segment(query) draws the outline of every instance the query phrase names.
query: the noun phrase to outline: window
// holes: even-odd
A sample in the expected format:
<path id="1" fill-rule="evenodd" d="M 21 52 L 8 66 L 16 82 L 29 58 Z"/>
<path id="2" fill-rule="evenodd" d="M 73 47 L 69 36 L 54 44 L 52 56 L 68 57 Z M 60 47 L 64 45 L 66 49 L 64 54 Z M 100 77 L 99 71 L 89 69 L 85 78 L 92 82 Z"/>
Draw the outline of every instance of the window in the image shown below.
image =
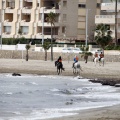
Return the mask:
<path id="1" fill-rule="evenodd" d="M 12 9 L 15 8 L 15 2 L 8 2 L 8 6 L 12 8 Z"/>
<path id="2" fill-rule="evenodd" d="M 67 1 L 63 1 L 63 7 L 67 7 Z"/>
<path id="3" fill-rule="evenodd" d="M 96 7 L 97 5 L 97 8 L 100 8 L 101 4 L 100 6 L 100 3 L 97 3 Z"/>
<path id="4" fill-rule="evenodd" d="M 86 20 L 85 16 L 78 16 L 78 20 L 79 22 L 86 21 Z"/>
<path id="5" fill-rule="evenodd" d="M 20 27 L 22 28 L 22 33 L 24 34 L 28 34 L 29 27 L 25 26 Z"/>
<path id="6" fill-rule="evenodd" d="M 84 4 L 79 4 L 78 7 L 81 8 L 86 8 L 86 5 Z"/>
<path id="7" fill-rule="evenodd" d="M 64 25 L 62 28 L 62 33 L 65 33 L 66 31 L 66 27 Z"/>
<path id="8" fill-rule="evenodd" d="M 65 14 L 63 14 L 63 21 L 66 21 L 67 19 L 67 15 Z"/>
<path id="9" fill-rule="evenodd" d="M 6 33 L 11 33 L 11 26 L 5 26 L 4 28 Z"/>
<path id="10" fill-rule="evenodd" d="M 78 34 L 81 35 L 79 34 L 83 35 L 87 33 L 86 32 L 85 29 L 78 29 Z"/>

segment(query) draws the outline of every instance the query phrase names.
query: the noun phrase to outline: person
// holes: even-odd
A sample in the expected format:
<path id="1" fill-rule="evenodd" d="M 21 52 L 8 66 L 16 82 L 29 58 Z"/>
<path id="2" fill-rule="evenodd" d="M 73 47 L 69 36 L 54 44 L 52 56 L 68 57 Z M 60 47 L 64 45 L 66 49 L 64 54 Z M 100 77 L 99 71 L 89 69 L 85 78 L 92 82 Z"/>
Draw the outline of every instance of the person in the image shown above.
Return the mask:
<path id="1" fill-rule="evenodd" d="M 101 58 L 104 58 L 104 54 L 101 52 L 99 56 L 100 57 L 99 60 L 100 62 Z"/>
<path id="2" fill-rule="evenodd" d="M 74 67 L 74 64 L 78 62 L 78 56 L 75 55 L 74 60 L 74 62 L 72 68 Z"/>
<path id="3" fill-rule="evenodd" d="M 61 56 L 59 56 L 58 60 L 56 61 L 62 65 L 62 69 L 65 70 L 63 67 L 62 60 Z"/>

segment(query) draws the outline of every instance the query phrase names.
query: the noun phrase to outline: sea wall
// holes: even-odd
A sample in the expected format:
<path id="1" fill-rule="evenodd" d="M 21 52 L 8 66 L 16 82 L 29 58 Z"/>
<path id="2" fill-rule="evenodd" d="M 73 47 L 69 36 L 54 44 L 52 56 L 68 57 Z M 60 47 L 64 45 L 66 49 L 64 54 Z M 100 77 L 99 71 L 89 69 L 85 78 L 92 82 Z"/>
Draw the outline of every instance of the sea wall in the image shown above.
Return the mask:
<path id="1" fill-rule="evenodd" d="M 25 59 L 26 57 L 26 51 L 14 50 L 0 50 L 0 58 L 11 59 Z M 81 54 L 69 53 L 71 54 L 66 53 L 62 53 L 54 52 L 53 55 L 54 59 L 53 57 L 54 61 L 60 56 L 62 56 L 63 60 L 73 61 L 74 56 L 77 55 L 78 55 L 80 61 L 83 61 L 84 59 L 85 58 L 81 58 Z M 29 59 L 34 60 L 44 60 L 45 58 L 45 54 L 44 52 L 40 52 L 30 51 L 28 52 L 29 54 Z M 120 62 L 120 54 L 116 54 L 118 55 L 114 54 L 115 55 L 109 54 L 105 54 L 105 61 L 108 62 Z M 51 60 L 51 54 L 49 51 L 47 54 L 47 60 Z M 89 57 L 88 61 L 92 61 L 93 59 L 93 57 Z"/>

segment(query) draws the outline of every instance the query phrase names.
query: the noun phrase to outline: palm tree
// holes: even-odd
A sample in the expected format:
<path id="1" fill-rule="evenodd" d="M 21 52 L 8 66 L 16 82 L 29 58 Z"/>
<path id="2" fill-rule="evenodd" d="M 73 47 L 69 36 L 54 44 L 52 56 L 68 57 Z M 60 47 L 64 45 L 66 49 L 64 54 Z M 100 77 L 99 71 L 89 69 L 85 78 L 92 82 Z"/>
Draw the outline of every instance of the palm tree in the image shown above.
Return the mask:
<path id="1" fill-rule="evenodd" d="M 85 57 L 84 58 L 86 64 L 88 60 L 88 57 L 94 55 L 90 52 L 88 52 L 89 48 L 88 46 L 82 46 L 79 48 L 83 51 L 81 57 Z"/>
<path id="2" fill-rule="evenodd" d="M 26 61 L 28 61 L 29 55 L 28 54 L 28 50 L 29 50 L 31 46 L 28 44 L 25 46 L 26 50 Z"/>
<path id="3" fill-rule="evenodd" d="M 53 26 L 55 26 L 56 18 L 57 14 L 52 12 L 51 12 L 47 14 L 49 16 L 46 17 L 46 21 L 51 24 L 51 61 L 53 61 Z"/>
<path id="4" fill-rule="evenodd" d="M 21 36 L 22 35 L 22 31 L 20 27 L 18 30 L 18 34 Z"/>
<path id="5" fill-rule="evenodd" d="M 47 51 L 50 47 L 50 43 L 48 42 L 44 42 L 44 44 L 42 46 L 45 52 L 45 61 L 47 61 Z"/>
<path id="6" fill-rule="evenodd" d="M 98 45 L 99 44 L 103 50 L 104 53 L 104 48 L 109 44 L 112 42 L 112 36 L 111 38 L 112 31 L 109 30 L 109 26 L 107 26 L 104 24 L 98 24 L 96 27 L 95 33 L 96 31 L 95 39 Z"/>
<path id="7" fill-rule="evenodd" d="M 115 0 L 111 0 L 112 2 L 115 1 L 115 44 L 116 46 L 118 42 L 117 37 L 117 23 L 118 25 L 117 20 L 117 2 L 119 1 Z"/>

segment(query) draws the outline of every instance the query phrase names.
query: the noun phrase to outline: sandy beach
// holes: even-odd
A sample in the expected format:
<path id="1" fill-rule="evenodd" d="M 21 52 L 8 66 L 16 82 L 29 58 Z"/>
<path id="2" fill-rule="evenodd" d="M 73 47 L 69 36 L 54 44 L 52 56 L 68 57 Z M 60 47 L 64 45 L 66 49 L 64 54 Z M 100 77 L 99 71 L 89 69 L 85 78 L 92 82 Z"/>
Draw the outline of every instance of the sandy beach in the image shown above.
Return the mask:
<path id="1" fill-rule="evenodd" d="M 56 69 L 54 65 L 54 61 L 50 61 L 34 60 L 29 60 L 27 63 L 25 60 L 19 59 L 0 59 L 0 73 L 18 73 L 22 75 L 23 74 L 28 74 L 47 75 L 57 75 Z M 99 65 L 95 66 L 93 62 L 88 61 L 87 65 L 84 61 L 80 61 L 81 66 L 83 71 L 81 71 L 81 77 L 93 79 L 100 79 L 115 80 L 120 81 L 120 63 L 118 62 L 106 62 L 104 67 Z M 78 115 L 71 116 L 59 118 L 51 119 L 49 120 L 120 120 L 120 105 L 116 105 L 118 106 L 114 106 L 108 107 L 100 108 L 88 110 L 80 111 Z M 65 71 L 63 71 L 62 75 L 67 76 L 73 76 L 72 67 L 72 61 L 63 61 L 63 64 L 65 68 Z"/>

